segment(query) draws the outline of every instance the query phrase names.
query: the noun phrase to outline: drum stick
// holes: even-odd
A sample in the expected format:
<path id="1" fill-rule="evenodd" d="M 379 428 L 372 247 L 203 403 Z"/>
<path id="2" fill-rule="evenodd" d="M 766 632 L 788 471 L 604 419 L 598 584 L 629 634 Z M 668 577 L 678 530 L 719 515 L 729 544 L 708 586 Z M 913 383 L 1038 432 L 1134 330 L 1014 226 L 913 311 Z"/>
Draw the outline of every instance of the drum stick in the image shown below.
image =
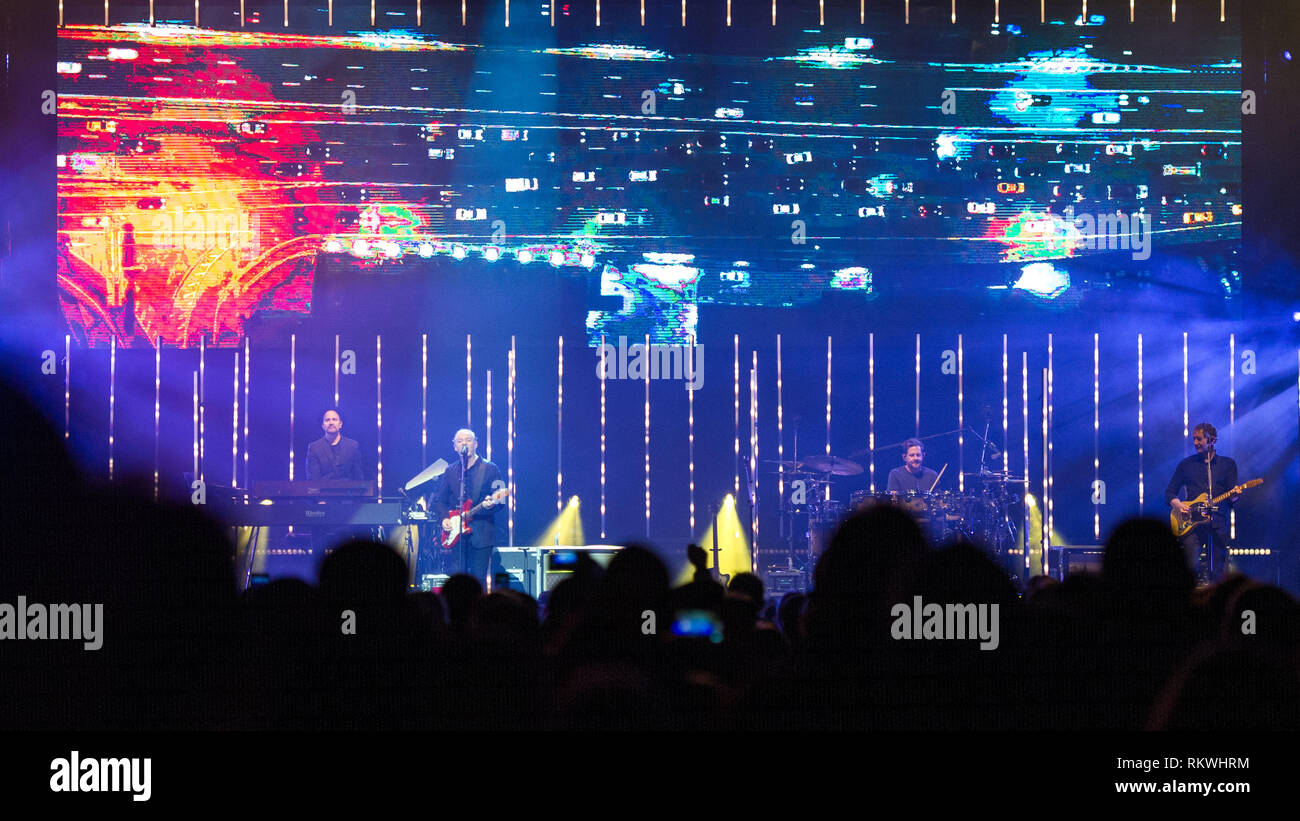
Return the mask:
<path id="1" fill-rule="evenodd" d="M 938 475 L 937 474 L 936 479 L 927 493 L 932 492 L 939 482 L 948 465 L 945 463 Z"/>

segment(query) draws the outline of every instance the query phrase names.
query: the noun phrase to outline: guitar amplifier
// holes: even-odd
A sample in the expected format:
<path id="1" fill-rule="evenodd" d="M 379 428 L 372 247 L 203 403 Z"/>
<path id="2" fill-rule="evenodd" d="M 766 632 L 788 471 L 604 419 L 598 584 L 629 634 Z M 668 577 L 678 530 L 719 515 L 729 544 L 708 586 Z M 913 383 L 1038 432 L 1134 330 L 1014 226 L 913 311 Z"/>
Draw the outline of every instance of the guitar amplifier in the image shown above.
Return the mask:
<path id="1" fill-rule="evenodd" d="M 1049 575 L 1060 582 L 1073 573 L 1082 572 L 1100 574 L 1102 567 L 1102 561 L 1104 553 L 1104 545 L 1050 545 L 1049 550 Z"/>

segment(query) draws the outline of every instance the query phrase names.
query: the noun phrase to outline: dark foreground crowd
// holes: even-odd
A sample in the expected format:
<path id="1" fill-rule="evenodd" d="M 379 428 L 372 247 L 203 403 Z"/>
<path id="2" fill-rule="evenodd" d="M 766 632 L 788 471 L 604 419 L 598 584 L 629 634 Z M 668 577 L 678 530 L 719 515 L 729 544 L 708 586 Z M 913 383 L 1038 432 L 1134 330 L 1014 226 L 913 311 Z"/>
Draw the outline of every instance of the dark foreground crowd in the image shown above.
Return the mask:
<path id="1" fill-rule="evenodd" d="M 812 592 L 767 601 L 759 578 L 742 573 L 725 588 L 700 569 L 691 583 L 673 588 L 667 566 L 648 549 L 629 545 L 604 569 L 585 561 L 540 604 L 510 589 L 486 594 L 469 576 L 452 577 L 440 593 L 409 593 L 405 562 L 387 545 L 347 543 L 324 559 L 318 586 L 284 578 L 240 593 L 233 578 L 228 535 L 191 506 L 156 505 L 150 495 L 88 486 L 79 479 L 59 437 L 33 409 L 5 391 L 1 396 L 14 457 L 0 466 L 0 602 L 103 603 L 102 648 L 89 652 L 79 641 L 0 641 L 0 728 L 7 729 L 1089 729 L 1300 729 L 1300 608 L 1284 590 L 1237 576 L 1198 590 L 1178 544 L 1160 522 L 1136 519 L 1117 528 L 1107 545 L 1102 574 L 1033 580 L 1022 598 L 1003 571 L 972 544 L 931 549 L 908 516 L 883 507 L 847 520 L 817 564 Z M 922 602 L 999 605 L 997 649 L 981 650 L 979 640 L 896 640 L 894 605 Z M 676 635 L 675 615 L 691 611 L 712 613 L 717 630 L 706 636 Z M 690 548 L 691 563 L 703 566 L 704 551 Z"/>

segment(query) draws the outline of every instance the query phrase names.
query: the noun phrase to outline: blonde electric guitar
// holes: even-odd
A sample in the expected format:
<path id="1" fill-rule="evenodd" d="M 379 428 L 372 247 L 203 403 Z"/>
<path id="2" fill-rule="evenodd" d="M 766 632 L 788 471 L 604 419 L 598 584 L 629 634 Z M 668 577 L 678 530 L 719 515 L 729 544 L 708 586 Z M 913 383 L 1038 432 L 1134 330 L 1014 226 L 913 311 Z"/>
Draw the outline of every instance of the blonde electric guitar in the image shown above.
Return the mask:
<path id="1" fill-rule="evenodd" d="M 1262 478 L 1256 478 L 1232 488 L 1223 494 L 1214 498 L 1207 503 L 1207 493 L 1202 493 L 1195 498 L 1185 503 L 1192 509 L 1186 515 L 1175 509 L 1171 511 L 1170 520 L 1173 532 L 1177 537 L 1181 537 L 1197 527 L 1210 521 L 1208 509 L 1245 490 L 1262 484 Z"/>

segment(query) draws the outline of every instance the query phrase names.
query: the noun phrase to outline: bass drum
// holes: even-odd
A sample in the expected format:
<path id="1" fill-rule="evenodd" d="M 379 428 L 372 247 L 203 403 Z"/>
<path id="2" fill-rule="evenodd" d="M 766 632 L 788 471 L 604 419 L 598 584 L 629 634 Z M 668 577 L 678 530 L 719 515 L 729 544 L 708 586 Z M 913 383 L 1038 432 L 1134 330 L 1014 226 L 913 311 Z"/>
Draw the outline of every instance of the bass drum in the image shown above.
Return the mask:
<path id="1" fill-rule="evenodd" d="M 820 557 L 829 546 L 831 538 L 846 514 L 846 509 L 844 503 L 838 501 L 822 500 L 810 508 L 809 515 L 808 543 L 810 552 L 813 557 Z"/>

